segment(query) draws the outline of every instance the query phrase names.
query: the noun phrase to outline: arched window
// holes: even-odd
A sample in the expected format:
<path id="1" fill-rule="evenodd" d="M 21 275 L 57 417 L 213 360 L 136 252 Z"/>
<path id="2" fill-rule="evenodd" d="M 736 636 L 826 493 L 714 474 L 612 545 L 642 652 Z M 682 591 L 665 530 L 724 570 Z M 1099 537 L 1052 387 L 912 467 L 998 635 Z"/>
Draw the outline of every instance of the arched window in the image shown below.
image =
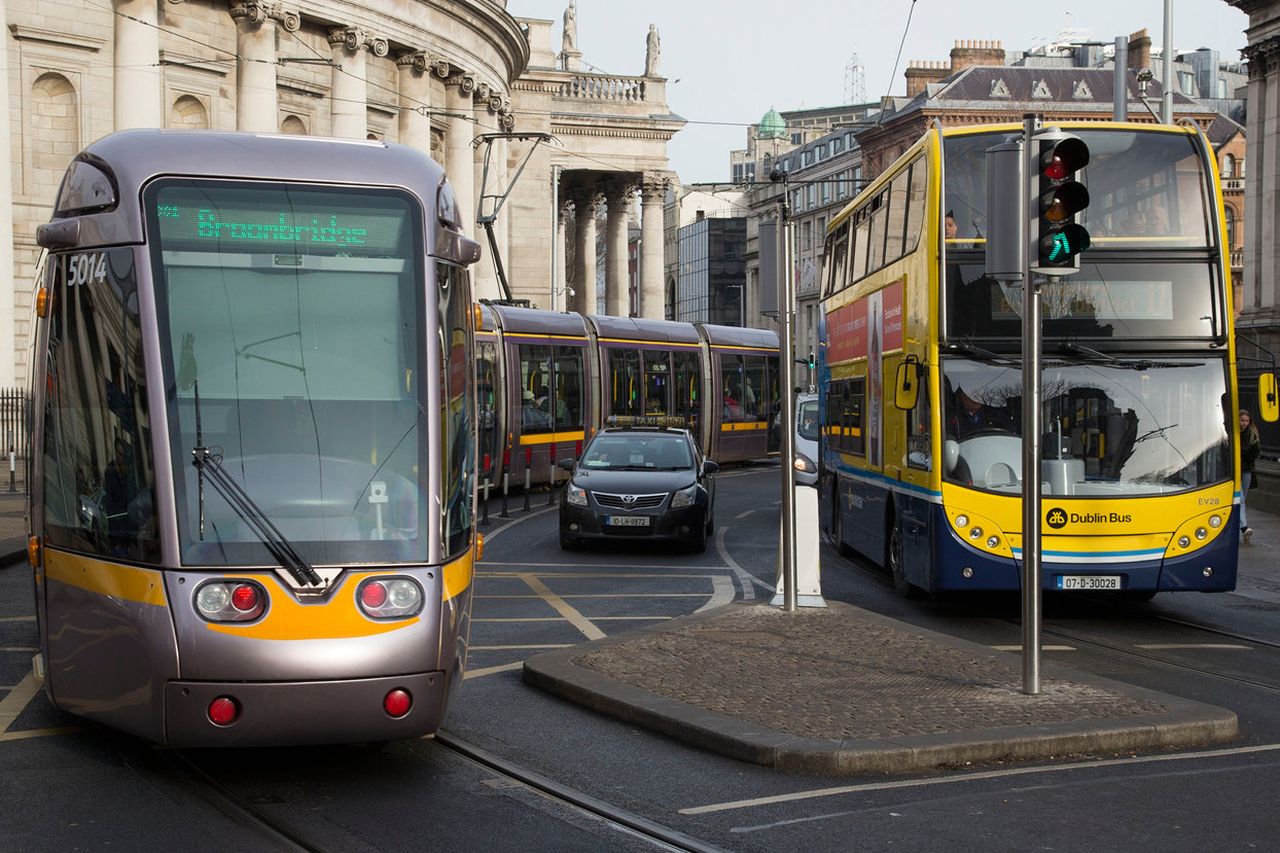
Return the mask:
<path id="1" fill-rule="evenodd" d="M 81 148 L 78 97 L 74 85 L 64 76 L 53 71 L 40 75 L 32 85 L 31 96 L 32 112 L 32 125 L 28 132 L 31 154 L 30 188 L 57 187 L 68 164 Z"/>
<path id="2" fill-rule="evenodd" d="M 1228 251 L 1233 251 L 1236 247 L 1236 241 L 1237 219 L 1234 208 L 1228 205 L 1225 208 L 1226 238 Z"/>
<path id="3" fill-rule="evenodd" d="M 285 134 L 303 136 L 308 135 L 307 127 L 301 118 L 292 114 L 285 117 L 281 124 L 281 132 Z"/>
<path id="4" fill-rule="evenodd" d="M 176 128 L 205 129 L 209 127 L 207 110 L 199 99 L 190 95 L 183 95 L 175 101 L 170 111 L 169 126 Z"/>
<path id="5" fill-rule="evenodd" d="M 1235 177 L 1236 167 L 1236 162 L 1235 157 L 1231 154 L 1227 154 L 1223 157 L 1221 173 L 1221 178 L 1231 178 Z"/>

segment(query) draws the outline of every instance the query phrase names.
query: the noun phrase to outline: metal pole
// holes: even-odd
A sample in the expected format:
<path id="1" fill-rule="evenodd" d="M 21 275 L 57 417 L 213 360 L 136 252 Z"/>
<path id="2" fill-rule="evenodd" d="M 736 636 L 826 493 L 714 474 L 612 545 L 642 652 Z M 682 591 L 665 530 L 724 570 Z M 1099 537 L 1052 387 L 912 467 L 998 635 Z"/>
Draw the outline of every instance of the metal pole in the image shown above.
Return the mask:
<path id="1" fill-rule="evenodd" d="M 1032 252 L 1028 248 L 1023 273 L 1023 328 L 1022 421 L 1023 481 L 1022 606 L 1023 692 L 1031 696 L 1040 694 L 1041 572 L 1041 462 L 1040 458 L 1041 382 L 1041 316 L 1040 285 L 1033 280 L 1030 270 Z M 1039 173 L 1032 137 L 1039 127 L 1038 116 L 1027 115 L 1024 124 L 1025 151 L 1024 170 L 1029 190 L 1035 184 L 1034 176 Z M 1038 217 L 1038 200 L 1032 200 L 1027 209 L 1029 238 L 1037 234 L 1031 215 Z"/>
<path id="2" fill-rule="evenodd" d="M 1128 41 L 1127 37 L 1120 36 L 1115 38 L 1114 69 L 1113 108 L 1113 120 L 1117 122 L 1127 121 L 1128 94 L 1128 70 L 1127 49 Z"/>
<path id="3" fill-rule="evenodd" d="M 558 256 L 563 247 L 559 245 L 561 210 L 559 200 L 559 184 L 560 166 L 552 166 L 552 199 L 553 209 L 551 241 L 552 250 L 550 263 L 551 267 L 550 285 L 551 289 L 551 310 L 556 311 L 560 310 L 557 303 L 559 291 L 557 278 L 559 266 L 558 261 Z M 566 295 L 566 310 L 568 308 Z"/>
<path id="4" fill-rule="evenodd" d="M 787 207 L 789 190 L 785 175 L 782 181 L 783 190 L 778 219 L 784 224 L 781 233 L 784 242 L 782 272 L 779 283 L 783 289 L 779 302 L 782 338 L 780 363 L 781 369 L 780 391 L 781 395 L 782 465 L 782 566 L 784 611 L 793 612 L 797 609 L 798 581 L 795 546 L 794 399 L 794 342 L 793 327 L 795 299 L 793 225 Z"/>
<path id="5" fill-rule="evenodd" d="M 1173 65 L 1172 0 L 1164 0 L 1164 41 L 1162 61 L 1162 80 L 1163 92 L 1161 114 L 1161 122 L 1170 125 L 1173 121 Z"/>

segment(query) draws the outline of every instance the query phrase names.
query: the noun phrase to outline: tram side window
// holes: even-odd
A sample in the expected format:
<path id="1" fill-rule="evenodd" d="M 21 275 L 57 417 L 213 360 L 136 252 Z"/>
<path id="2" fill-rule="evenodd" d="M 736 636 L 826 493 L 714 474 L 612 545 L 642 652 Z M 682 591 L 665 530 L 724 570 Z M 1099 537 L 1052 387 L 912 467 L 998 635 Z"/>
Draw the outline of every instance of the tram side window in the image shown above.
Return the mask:
<path id="1" fill-rule="evenodd" d="M 43 440 L 45 538 L 49 545 L 140 562 L 158 562 L 160 556 L 154 497 L 154 460 L 150 445 L 150 431 L 133 250 L 124 248 L 59 255 L 49 264 L 52 305 L 49 317 Z"/>
<path id="2" fill-rule="evenodd" d="M 521 434 L 529 434 L 552 431 L 552 417 L 539 403 L 540 399 L 544 400 L 548 397 L 551 381 L 551 347 L 536 345 L 522 345 L 518 347 L 519 370 L 521 393 Z"/>
<path id="3" fill-rule="evenodd" d="M 750 421 L 746 414 L 743 391 L 743 372 L 742 357 L 734 355 L 721 355 L 721 362 L 722 420 L 727 423 Z"/>
<path id="4" fill-rule="evenodd" d="M 669 353 L 657 351 L 642 351 L 645 381 L 645 414 L 659 416 L 671 413 L 670 396 L 670 364 Z"/>
<path id="5" fill-rule="evenodd" d="M 692 352 L 675 352 L 672 356 L 674 367 L 674 402 L 672 414 L 686 419 L 687 426 L 696 436 L 700 409 L 700 384 L 701 375 L 699 355 Z"/>
<path id="6" fill-rule="evenodd" d="M 470 545 L 473 525 L 472 508 L 472 491 L 475 462 L 471 420 L 474 389 L 470 332 L 470 304 L 467 298 L 467 273 L 462 269 L 444 264 L 437 264 L 437 276 L 441 338 L 440 343 L 441 375 L 445 383 L 440 394 L 443 462 L 441 475 L 442 541 L 446 557 L 456 557 Z"/>
<path id="7" fill-rule="evenodd" d="M 583 359 L 584 351 L 583 347 L 556 346 L 555 367 L 550 394 L 542 403 L 544 410 L 552 416 L 554 429 L 560 431 L 583 428 L 583 402 L 582 397 Z"/>
<path id="8" fill-rule="evenodd" d="M 610 348 L 607 350 L 609 362 L 609 386 L 610 404 L 609 415 L 622 416 L 642 416 L 641 384 L 642 380 L 640 352 L 634 349 Z"/>
<path id="9" fill-rule="evenodd" d="M 745 419 L 749 421 L 764 421 L 768 414 L 766 397 L 767 385 L 765 357 L 756 355 L 742 356 L 743 366 L 742 403 Z"/>
<path id="10" fill-rule="evenodd" d="M 500 447 L 500 434 L 498 430 L 498 390 L 496 345 L 490 341 L 478 341 L 476 345 L 477 352 L 476 369 L 477 373 L 478 417 L 478 427 L 482 453 L 489 455 L 491 460 L 496 457 Z"/>

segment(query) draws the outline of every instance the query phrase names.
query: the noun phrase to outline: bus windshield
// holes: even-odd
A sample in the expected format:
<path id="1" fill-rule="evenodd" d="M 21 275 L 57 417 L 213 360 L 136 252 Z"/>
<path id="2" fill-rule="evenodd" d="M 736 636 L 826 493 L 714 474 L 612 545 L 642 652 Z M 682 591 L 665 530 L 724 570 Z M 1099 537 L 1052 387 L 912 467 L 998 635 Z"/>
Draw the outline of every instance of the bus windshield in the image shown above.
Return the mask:
<path id="1" fill-rule="evenodd" d="M 148 205 L 163 355 L 166 361 L 172 460 L 183 562 L 197 565 L 274 562 L 251 528 L 192 466 L 193 448 L 207 447 L 221 458 L 221 465 L 309 563 L 333 563 L 355 558 L 357 544 L 380 543 L 358 552 L 361 560 L 426 560 L 429 551 L 420 496 L 426 471 L 426 426 L 419 399 L 419 343 L 415 318 L 421 315 L 422 255 L 416 206 L 403 194 L 365 190 L 315 189 L 174 179 L 150 188 Z"/>
<path id="2" fill-rule="evenodd" d="M 1232 468 L 1225 364 L 1220 357 L 1160 359 L 1098 355 L 1098 360 L 1082 364 L 1046 359 L 1042 383 L 1042 488 L 1054 496 L 1113 497 L 1181 492 L 1229 480 Z M 944 476 L 955 482 L 997 492 L 1021 493 L 1021 364 L 1012 361 L 953 358 L 944 361 Z"/>
<path id="3" fill-rule="evenodd" d="M 1208 182 L 1197 138 L 1193 135 L 1153 131 L 1113 130 L 1072 128 L 1069 132 L 1082 138 L 1090 148 L 1090 160 L 1080 176 L 1090 191 L 1090 203 L 1078 220 L 1089 232 L 1093 248 L 1157 248 L 1204 249 L 1210 246 Z M 1010 136 L 1008 131 L 947 137 L 944 142 L 946 194 L 944 210 L 951 213 L 956 223 L 956 235 L 947 239 L 948 248 L 979 248 L 986 232 L 986 149 Z"/>

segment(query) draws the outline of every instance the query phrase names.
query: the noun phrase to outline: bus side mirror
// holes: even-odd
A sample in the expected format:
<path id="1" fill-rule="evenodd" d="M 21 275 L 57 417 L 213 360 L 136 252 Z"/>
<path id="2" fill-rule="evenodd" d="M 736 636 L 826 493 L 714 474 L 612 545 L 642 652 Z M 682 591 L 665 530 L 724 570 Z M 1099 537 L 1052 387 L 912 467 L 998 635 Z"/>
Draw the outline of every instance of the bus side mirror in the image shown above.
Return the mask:
<path id="1" fill-rule="evenodd" d="M 896 372 L 895 393 L 894 401 L 897 408 L 906 411 L 914 409 L 917 404 L 919 391 L 920 363 L 917 357 L 913 355 L 908 355 L 903 363 L 899 364 Z"/>
<path id="2" fill-rule="evenodd" d="M 1259 378 L 1258 396 L 1259 406 L 1259 416 L 1264 422 L 1273 423 L 1280 419 L 1280 399 L 1277 395 L 1277 377 L 1275 373 L 1262 373 Z"/>

